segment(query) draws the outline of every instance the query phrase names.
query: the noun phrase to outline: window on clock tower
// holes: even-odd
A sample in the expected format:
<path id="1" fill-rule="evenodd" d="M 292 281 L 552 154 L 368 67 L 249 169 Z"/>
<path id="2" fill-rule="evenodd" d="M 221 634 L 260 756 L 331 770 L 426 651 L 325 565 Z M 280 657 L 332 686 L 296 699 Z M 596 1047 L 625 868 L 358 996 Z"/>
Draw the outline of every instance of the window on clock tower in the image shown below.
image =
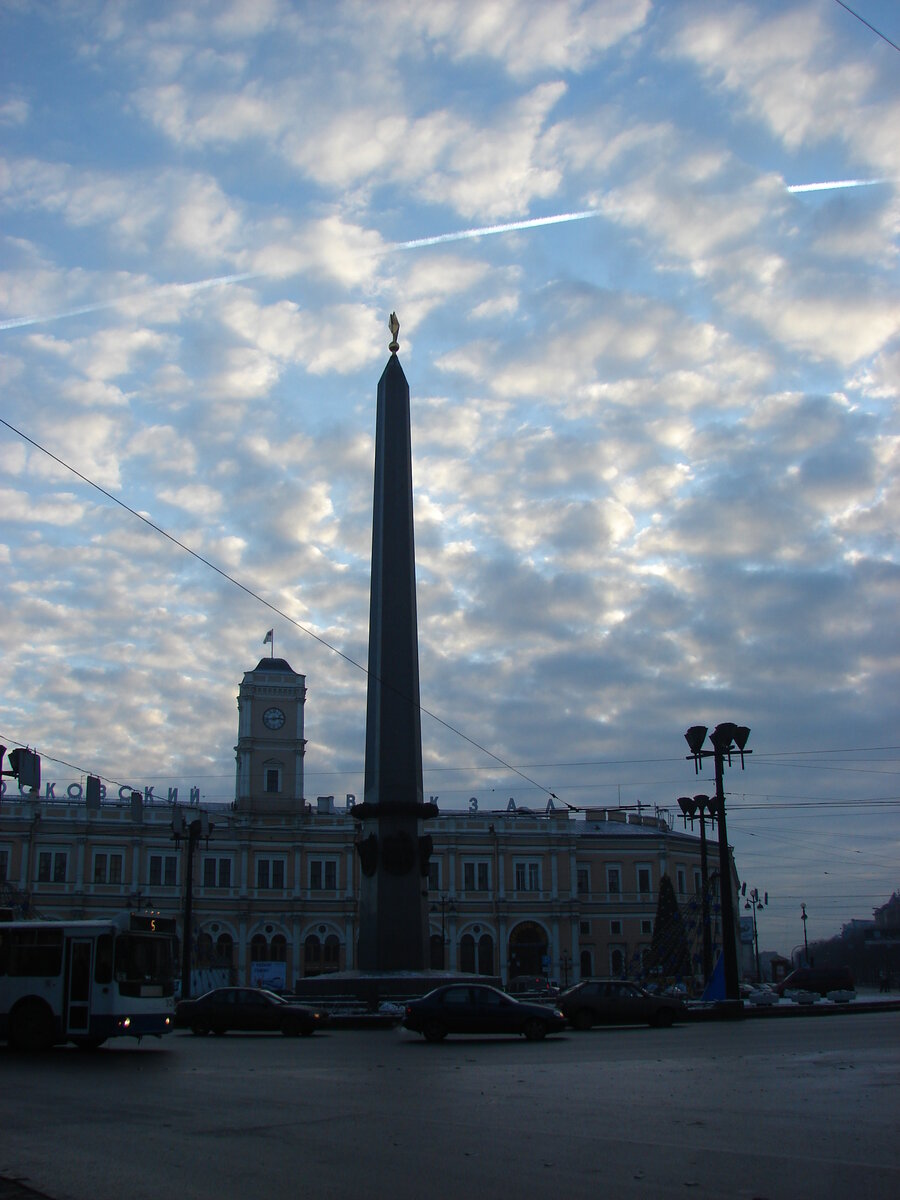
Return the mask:
<path id="1" fill-rule="evenodd" d="M 264 787 L 264 792 L 272 794 L 281 792 L 282 772 L 281 765 L 269 762 L 263 765 Z"/>

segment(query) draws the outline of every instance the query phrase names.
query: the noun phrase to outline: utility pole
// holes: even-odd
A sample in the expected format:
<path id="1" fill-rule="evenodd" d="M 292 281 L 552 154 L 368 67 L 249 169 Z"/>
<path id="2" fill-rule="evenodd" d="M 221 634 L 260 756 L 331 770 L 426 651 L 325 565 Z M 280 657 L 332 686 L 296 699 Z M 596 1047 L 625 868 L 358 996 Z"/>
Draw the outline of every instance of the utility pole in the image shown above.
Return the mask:
<path id="1" fill-rule="evenodd" d="M 739 1001 L 739 982 L 737 952 L 735 937 L 735 914 L 731 883 L 732 875 L 727 837 L 724 784 L 724 764 L 726 757 L 730 766 L 732 753 L 740 754 L 742 770 L 744 762 L 745 747 L 751 731 L 747 728 L 729 722 L 717 725 L 710 736 L 711 750 L 702 748 L 708 732 L 707 727 L 693 726 L 684 735 L 692 753 L 687 757 L 693 760 L 698 774 L 703 757 L 712 757 L 714 761 L 716 790 L 715 797 L 715 816 L 718 823 L 720 885 L 721 892 L 723 952 L 726 1000 Z"/>
<path id="2" fill-rule="evenodd" d="M 206 812 L 201 813 L 190 821 L 186 821 L 183 809 L 177 809 L 172 822 L 173 837 L 178 847 L 182 838 L 186 838 L 187 860 L 186 866 L 183 917 L 181 992 L 181 999 L 190 999 L 191 987 L 191 938 L 193 911 L 193 873 L 194 851 L 198 842 L 203 838 L 207 841 L 214 827 Z"/>

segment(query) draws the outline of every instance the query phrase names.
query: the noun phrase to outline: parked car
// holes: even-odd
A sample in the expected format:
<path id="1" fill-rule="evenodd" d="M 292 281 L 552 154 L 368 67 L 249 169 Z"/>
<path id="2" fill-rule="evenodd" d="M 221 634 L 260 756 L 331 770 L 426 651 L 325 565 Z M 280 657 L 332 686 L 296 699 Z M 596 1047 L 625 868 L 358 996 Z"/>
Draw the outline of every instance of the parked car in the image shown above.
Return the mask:
<path id="1" fill-rule="evenodd" d="M 531 1040 L 540 1040 L 550 1033 L 562 1031 L 566 1026 L 565 1018 L 559 1010 L 546 1004 L 520 1001 L 489 985 L 455 983 L 436 988 L 426 995 L 407 1004 L 403 1023 L 405 1028 L 423 1034 L 427 1041 L 440 1041 L 448 1034 L 520 1034 Z"/>
<path id="2" fill-rule="evenodd" d="M 536 976 L 523 975 L 511 977 L 505 990 L 510 994 L 519 997 L 524 996 L 546 998 L 555 1000 L 560 991 L 559 984 L 544 976 Z"/>
<path id="3" fill-rule="evenodd" d="M 558 999 L 559 1006 L 570 1024 L 576 1029 L 586 1030 L 597 1024 L 646 1024 L 662 1027 L 671 1026 L 675 1020 L 684 1018 L 687 1011 L 684 1001 L 678 997 L 651 994 L 632 982 L 619 979 L 591 979 L 584 980 L 561 993 Z"/>
<path id="4" fill-rule="evenodd" d="M 855 992 L 854 979 L 850 967 L 802 967 L 791 972 L 777 986 L 777 991 L 780 996 L 796 991 L 807 991 L 824 996 L 833 991 Z"/>
<path id="5" fill-rule="evenodd" d="M 229 1031 L 280 1032 L 286 1036 L 310 1036 L 327 1021 L 327 1014 L 317 1009 L 286 1001 L 274 992 L 259 988 L 224 987 L 213 990 L 198 998 L 180 1001 L 176 1006 L 175 1027 L 190 1028 L 195 1035 L 204 1036 L 210 1032 L 223 1034 Z"/>

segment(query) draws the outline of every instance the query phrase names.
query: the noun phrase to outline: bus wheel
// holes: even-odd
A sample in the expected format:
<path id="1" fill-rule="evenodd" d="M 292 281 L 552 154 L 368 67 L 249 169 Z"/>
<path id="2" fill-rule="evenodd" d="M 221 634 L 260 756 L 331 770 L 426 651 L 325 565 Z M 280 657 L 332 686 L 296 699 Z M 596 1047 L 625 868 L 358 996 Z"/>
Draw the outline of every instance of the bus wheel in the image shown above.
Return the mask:
<path id="1" fill-rule="evenodd" d="M 28 1052 L 47 1050 L 54 1044 L 55 1032 L 53 1016 L 46 1004 L 38 1000 L 29 1000 L 18 1007 L 11 1016 L 9 1038 L 10 1043 L 16 1050 Z"/>
<path id="2" fill-rule="evenodd" d="M 91 1051 L 95 1050 L 104 1044 L 107 1038 L 100 1036 L 95 1036 L 91 1037 L 80 1037 L 72 1039 L 73 1043 L 80 1049 Z"/>

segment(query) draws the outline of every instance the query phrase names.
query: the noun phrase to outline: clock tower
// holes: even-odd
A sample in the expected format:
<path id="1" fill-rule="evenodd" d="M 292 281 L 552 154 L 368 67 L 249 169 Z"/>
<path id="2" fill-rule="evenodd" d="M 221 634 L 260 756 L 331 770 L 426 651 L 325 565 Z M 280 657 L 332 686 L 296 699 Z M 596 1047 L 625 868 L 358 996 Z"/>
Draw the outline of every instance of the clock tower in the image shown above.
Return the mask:
<path id="1" fill-rule="evenodd" d="M 256 668 L 244 674 L 237 700 L 239 714 L 238 743 L 236 747 L 236 778 L 235 811 L 248 813 L 300 813 L 303 806 L 303 763 L 306 743 L 304 733 L 305 676 L 294 672 L 285 659 L 272 657 L 261 659 Z"/>

